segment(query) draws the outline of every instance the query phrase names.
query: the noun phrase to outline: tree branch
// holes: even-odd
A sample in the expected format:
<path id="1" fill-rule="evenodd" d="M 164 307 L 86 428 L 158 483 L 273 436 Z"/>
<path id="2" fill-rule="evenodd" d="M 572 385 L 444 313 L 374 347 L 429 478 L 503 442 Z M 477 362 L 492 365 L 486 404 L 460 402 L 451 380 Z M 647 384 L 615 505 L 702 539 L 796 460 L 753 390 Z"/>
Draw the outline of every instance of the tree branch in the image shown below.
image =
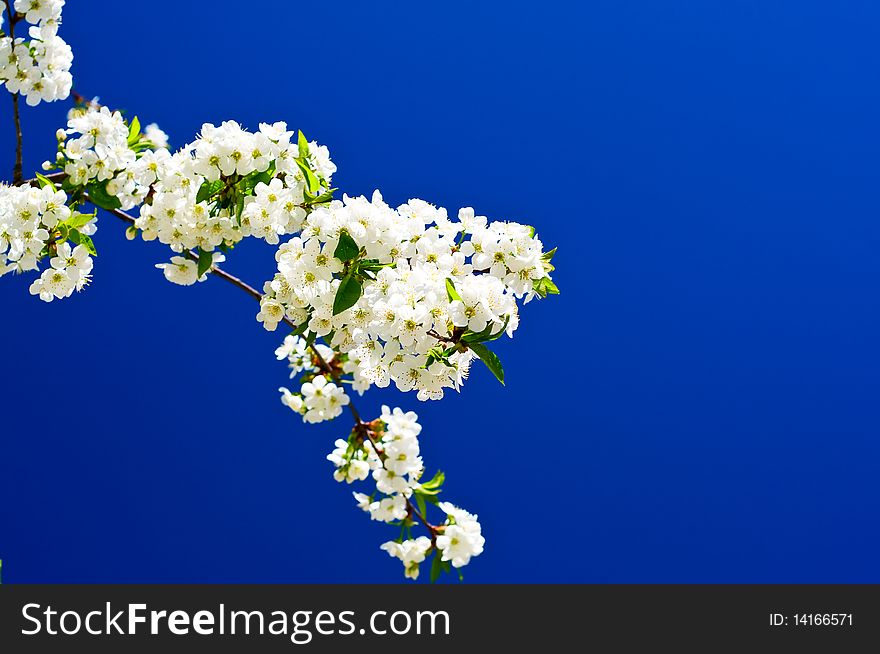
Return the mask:
<path id="1" fill-rule="evenodd" d="M 263 299 L 263 294 L 239 278 L 224 270 L 218 266 L 212 265 L 208 272 L 240 289 L 259 302 Z M 350 397 L 348 407 L 354 421 L 354 430 L 358 431 L 370 441 L 384 467 L 384 462 L 381 456 L 370 425 L 362 420 L 361 416 Z M 405 498 L 409 514 L 417 517 L 429 531 L 433 542 L 441 531 L 440 527 L 432 525 L 409 498 Z M 340 378 L 321 354 L 314 343 L 310 343 L 309 347 L 315 360 L 320 368 L 336 383 L 341 385 Z M 135 225 L 135 218 L 120 209 L 102 209 L 131 225 Z M 63 180 L 66 176 L 64 172 L 59 172 L 46 177 L 53 181 Z M 198 254 L 190 250 L 186 250 L 183 254 L 189 258 L 198 261 Z M 293 329 L 300 327 L 285 316 L 282 321 Z M 87 193 L 82 193 L 82 199 L 93 204 Z M 33 184 L 38 184 L 38 180 L 32 179 L 24 183 Z"/>

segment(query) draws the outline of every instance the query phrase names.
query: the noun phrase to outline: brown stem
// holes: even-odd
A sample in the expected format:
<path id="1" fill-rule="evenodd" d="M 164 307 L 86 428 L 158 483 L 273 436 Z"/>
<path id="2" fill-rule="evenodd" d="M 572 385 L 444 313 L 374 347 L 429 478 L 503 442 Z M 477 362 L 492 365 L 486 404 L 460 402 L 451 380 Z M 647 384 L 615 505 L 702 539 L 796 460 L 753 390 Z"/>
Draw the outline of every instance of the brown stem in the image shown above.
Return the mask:
<path id="1" fill-rule="evenodd" d="M 432 535 L 432 542 L 436 537 L 438 530 L 436 526 L 431 525 L 409 498 L 405 498 L 407 505 L 410 514 L 416 515 L 419 519 Z M 367 423 L 361 423 L 354 428 L 360 430 L 365 437 L 370 441 L 377 455 L 384 465 L 383 455 L 378 448 L 378 444 L 374 437 L 372 430 Z"/>
<path id="2" fill-rule="evenodd" d="M 16 156 L 13 171 L 13 184 L 20 184 L 23 180 L 23 139 L 20 116 L 19 105 L 19 93 L 12 93 L 13 113 L 16 138 Z M 14 44 L 14 28 L 19 19 L 15 11 L 12 6 L 11 0 L 5 0 L 5 3 L 8 15 L 9 29 L 9 36 Z"/>

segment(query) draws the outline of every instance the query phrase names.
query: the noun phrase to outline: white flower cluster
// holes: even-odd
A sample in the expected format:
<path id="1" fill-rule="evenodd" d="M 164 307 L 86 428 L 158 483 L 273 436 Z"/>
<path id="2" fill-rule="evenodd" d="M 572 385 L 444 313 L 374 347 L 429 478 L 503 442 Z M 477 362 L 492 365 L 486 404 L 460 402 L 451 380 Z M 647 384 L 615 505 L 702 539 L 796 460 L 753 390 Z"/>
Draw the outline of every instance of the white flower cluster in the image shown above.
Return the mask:
<path id="1" fill-rule="evenodd" d="M 421 483 L 424 467 L 420 452 L 418 437 L 422 429 L 416 414 L 383 406 L 380 418 L 367 426 L 372 436 L 364 438 L 359 430 L 355 429 L 348 441 L 339 439 L 333 452 L 327 457 L 335 466 L 334 478 L 338 481 L 352 482 L 365 480 L 371 473 L 376 485 L 376 492 L 371 495 L 357 492 L 353 495 L 359 507 L 370 514 L 371 519 L 387 523 L 401 523 L 405 530 L 415 524 L 412 520 L 413 506 L 409 500 L 415 495 L 435 496 L 443 482 L 440 474 L 429 482 Z M 476 516 L 445 502 L 437 504 L 447 516 L 445 523 L 436 527 L 435 541 L 425 537 L 387 542 L 380 547 L 403 562 L 406 576 L 415 579 L 419 574 L 419 566 L 431 551 L 436 549 L 440 560 L 458 568 L 468 564 L 471 558 L 482 553 L 485 542 Z"/>
<path id="2" fill-rule="evenodd" d="M 404 566 L 404 573 L 407 578 L 417 579 L 419 575 L 419 566 L 427 557 L 432 549 L 436 549 L 441 562 L 449 562 L 453 568 L 461 568 L 469 564 L 472 557 L 480 555 L 484 551 L 485 540 L 481 532 L 481 527 L 476 516 L 447 502 L 439 502 L 438 507 L 447 514 L 447 519 L 438 529 L 438 534 L 434 543 L 428 538 L 424 536 L 412 539 L 389 541 L 381 545 L 381 549 L 387 552 L 390 556 L 401 560 Z"/>
<path id="3" fill-rule="evenodd" d="M 419 569 L 420 565 L 426 558 L 432 547 L 431 540 L 424 535 L 414 539 L 409 539 L 402 541 L 389 541 L 381 545 L 380 549 L 387 551 L 389 555 L 402 561 L 404 568 L 404 573 L 407 578 L 417 579 L 419 575 Z"/>
<path id="4" fill-rule="evenodd" d="M 90 275 L 93 265 L 93 261 L 85 247 L 80 244 L 71 249 L 70 244 L 66 242 L 57 247 L 57 254 L 50 259 L 50 267 L 43 272 L 40 277 L 33 282 L 29 290 L 32 295 L 38 295 L 43 301 L 50 302 L 54 299 L 69 297 L 74 290 L 80 291 L 91 279 Z"/>
<path id="5" fill-rule="evenodd" d="M 167 280 L 178 285 L 189 286 L 207 279 L 208 269 L 200 273 L 197 261 L 184 256 L 174 256 L 169 263 L 164 263 L 156 264 L 156 268 L 163 270 L 164 275 Z M 225 260 L 225 256 L 219 252 L 212 252 L 210 264 L 212 265 L 221 263 Z"/>
<path id="6" fill-rule="evenodd" d="M 157 239 L 177 252 L 197 248 L 205 252 L 232 246 L 244 237 L 253 236 L 277 245 L 280 236 L 298 231 L 306 215 L 308 205 L 306 193 L 309 188 L 325 190 L 328 178 L 335 170 L 326 148 L 314 143 L 291 143 L 292 132 L 281 122 L 270 125 L 261 122 L 258 133 L 250 133 L 233 121 L 227 121 L 218 126 L 204 124 L 198 139 L 173 155 L 155 155 L 141 181 L 152 186 L 153 193 L 149 203 L 142 205 L 136 223 L 145 240 Z M 303 169 L 307 162 L 311 183 Z"/>
<path id="7" fill-rule="evenodd" d="M 415 199 L 394 210 L 375 192 L 371 201 L 361 197 L 334 201 L 311 212 L 301 225 L 302 234 L 283 244 L 276 253 L 278 272 L 266 285 L 258 319 L 271 331 L 285 318 L 296 324 L 308 323 L 308 330 L 319 337 L 329 337 L 332 347 L 355 362 L 354 383 L 359 392 L 373 385 L 385 388 L 392 380 L 400 391 L 417 390 L 419 400 L 442 398 L 444 388 L 460 389 L 474 355 L 468 347 L 453 347 L 466 332 L 490 340 L 505 332 L 511 337 L 518 324 L 517 299 L 529 300 L 548 291 L 551 252 L 546 254 L 531 227 L 512 222 L 489 222 L 468 208 L 460 210 L 458 222 L 449 219 L 446 210 Z M 346 237 L 358 253 L 346 260 L 336 256 Z M 339 296 L 353 292 L 355 300 L 339 311 Z"/>
<path id="8" fill-rule="evenodd" d="M 485 542 L 477 516 L 446 502 L 440 502 L 438 507 L 448 515 L 442 533 L 437 538 L 437 546 L 442 553 L 442 560 L 451 562 L 452 567 L 459 568 L 468 564 L 473 556 L 477 556 L 483 552 Z"/>
<path id="9" fill-rule="evenodd" d="M 24 20 L 30 24 L 28 31 L 29 40 L 19 37 L 14 39 L 4 34 L 0 37 L 0 80 L 10 92 L 24 95 L 27 105 L 34 106 L 42 101 L 49 102 L 68 97 L 72 84 L 71 68 L 73 53 L 68 44 L 57 34 L 64 0 L 14 0 L 14 10 L 24 15 Z M 10 21 L 18 19 L 9 16 Z"/>
<path id="10" fill-rule="evenodd" d="M 67 195 L 48 184 L 42 188 L 30 186 L 16 187 L 0 186 L 0 276 L 10 272 L 19 273 L 39 269 L 39 261 L 47 256 L 51 257 L 50 265 L 30 287 L 30 292 L 47 302 L 70 296 L 74 290 L 80 290 L 89 282 L 93 262 L 85 246 L 77 244 L 73 249 L 66 241 L 68 231 L 74 232 L 80 240 L 96 232 L 94 215 L 73 214 L 67 204 Z M 64 243 L 60 237 L 65 234 Z"/>
<path id="11" fill-rule="evenodd" d="M 274 352 L 279 361 L 287 360 L 291 379 L 302 372 L 309 372 L 319 369 L 314 364 L 309 346 L 305 339 L 292 335 L 284 337 L 284 341 L 279 348 Z M 315 345 L 323 358 L 328 359 L 333 358 L 333 351 L 321 342 Z"/>
<path id="12" fill-rule="evenodd" d="M 393 504 L 384 504 L 380 501 L 373 502 L 366 507 L 373 519 L 386 522 L 402 518 L 393 513 L 391 506 L 404 507 L 406 498 L 412 496 L 413 488 L 417 487 L 424 468 L 420 455 L 418 436 L 422 429 L 414 412 L 404 412 L 397 407 L 391 412 L 387 406 L 383 406 L 380 419 L 382 427 L 376 442 L 351 438 L 347 441 L 340 439 L 336 441 L 336 450 L 327 457 L 337 468 L 334 477 L 337 481 L 351 482 L 365 479 L 371 470 L 378 491 L 395 500 Z M 365 497 L 356 493 L 359 502 Z"/>
<path id="13" fill-rule="evenodd" d="M 278 389 L 282 394 L 282 403 L 303 416 L 304 422 L 314 423 L 331 420 L 341 414 L 344 407 L 350 403 L 350 399 L 341 387 L 329 380 L 323 375 L 316 375 L 309 381 L 303 383 L 299 393 L 294 394 L 288 389 L 283 387 Z"/>
<path id="14" fill-rule="evenodd" d="M 59 168 L 68 176 L 68 184 L 72 186 L 86 186 L 93 183 L 103 184 L 100 190 L 90 187 L 91 193 L 102 192 L 118 200 L 120 209 L 129 210 L 143 201 L 155 180 L 160 163 L 170 157 L 167 149 L 167 136 L 153 124 L 150 131 L 142 134 L 136 118 L 130 126 L 119 111 L 114 112 L 90 102 L 86 105 L 74 108 L 69 112 L 67 129 L 58 131 L 59 146 L 56 161 L 43 163 L 44 169 Z M 161 142 L 157 143 L 150 140 L 150 133 Z M 93 197 L 100 204 L 103 198 Z"/>

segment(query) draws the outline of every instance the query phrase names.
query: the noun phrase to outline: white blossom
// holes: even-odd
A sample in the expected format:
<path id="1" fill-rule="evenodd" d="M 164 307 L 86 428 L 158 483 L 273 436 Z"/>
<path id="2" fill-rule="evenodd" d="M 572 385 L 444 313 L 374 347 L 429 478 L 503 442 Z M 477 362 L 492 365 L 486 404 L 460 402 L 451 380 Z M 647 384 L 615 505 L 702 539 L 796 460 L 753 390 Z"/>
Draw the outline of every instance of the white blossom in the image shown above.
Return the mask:
<path id="1" fill-rule="evenodd" d="M 419 565 L 425 560 L 427 553 L 431 547 L 431 540 L 423 535 L 417 538 L 405 540 L 401 542 L 390 541 L 381 545 L 381 549 L 387 552 L 390 556 L 400 559 L 404 566 L 406 577 L 414 580 L 418 578 L 419 574 Z"/>
<path id="2" fill-rule="evenodd" d="M 28 105 L 35 106 L 42 101 L 49 102 L 68 97 L 72 84 L 71 67 L 73 56 L 71 48 L 57 33 L 64 0 L 15 0 L 13 8 L 24 15 L 24 20 L 30 24 L 27 28 L 28 39 L 18 36 L 14 39 L 9 36 L 0 36 L 0 84 L 4 84 L 9 92 L 23 95 Z"/>
<path id="3" fill-rule="evenodd" d="M 438 507 L 447 514 L 447 520 L 442 534 L 437 537 L 437 546 L 441 552 L 443 561 L 450 561 L 453 567 L 459 568 L 468 564 L 473 556 L 477 556 L 483 552 L 485 540 L 481 533 L 481 527 L 476 516 L 447 502 L 441 502 Z"/>

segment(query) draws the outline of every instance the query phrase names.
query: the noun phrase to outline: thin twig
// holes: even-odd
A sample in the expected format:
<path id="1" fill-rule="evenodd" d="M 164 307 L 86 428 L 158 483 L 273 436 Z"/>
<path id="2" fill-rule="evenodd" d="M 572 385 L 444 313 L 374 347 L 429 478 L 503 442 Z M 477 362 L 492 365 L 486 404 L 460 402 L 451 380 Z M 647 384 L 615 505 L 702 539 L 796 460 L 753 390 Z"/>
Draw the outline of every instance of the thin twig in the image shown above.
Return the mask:
<path id="1" fill-rule="evenodd" d="M 13 171 L 13 184 L 20 184 L 23 180 L 23 137 L 21 125 L 19 106 L 19 93 L 12 93 L 13 114 L 16 138 L 16 156 Z M 9 37 L 14 45 L 14 31 L 15 25 L 18 20 L 17 14 L 13 8 L 11 0 L 5 0 L 6 9 L 8 14 L 9 30 Z"/>

